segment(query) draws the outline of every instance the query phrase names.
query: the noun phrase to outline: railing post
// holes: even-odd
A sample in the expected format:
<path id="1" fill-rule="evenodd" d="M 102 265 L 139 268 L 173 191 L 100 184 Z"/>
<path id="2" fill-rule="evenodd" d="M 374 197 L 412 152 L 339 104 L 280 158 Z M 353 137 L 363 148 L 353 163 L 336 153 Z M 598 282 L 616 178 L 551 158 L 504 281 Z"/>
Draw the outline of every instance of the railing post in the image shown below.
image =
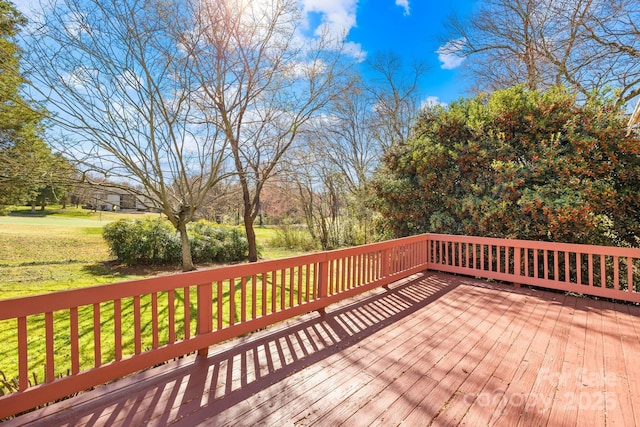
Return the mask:
<path id="1" fill-rule="evenodd" d="M 206 283 L 197 286 L 197 307 L 198 311 L 197 330 L 197 335 L 201 335 L 212 331 L 212 283 Z M 198 350 L 198 355 L 205 356 L 208 354 L 208 347 L 205 347 Z"/>
<path id="2" fill-rule="evenodd" d="M 426 268 L 427 270 L 428 266 L 431 261 L 430 257 L 430 253 L 429 246 L 430 246 L 429 241 L 429 237 L 430 236 L 426 235 L 424 251 L 423 258 L 422 262 L 423 261 Z"/>

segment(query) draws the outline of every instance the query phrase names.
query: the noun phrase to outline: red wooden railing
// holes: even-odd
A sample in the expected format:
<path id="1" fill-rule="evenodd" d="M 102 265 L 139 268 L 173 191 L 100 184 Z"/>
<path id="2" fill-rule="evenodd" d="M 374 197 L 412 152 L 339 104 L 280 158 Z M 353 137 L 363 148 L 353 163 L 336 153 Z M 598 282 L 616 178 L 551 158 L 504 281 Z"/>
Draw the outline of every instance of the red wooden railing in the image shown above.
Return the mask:
<path id="1" fill-rule="evenodd" d="M 530 241 L 429 234 L 429 258 L 428 269 L 498 280 L 519 284 L 525 284 L 563 291 L 608 298 L 621 301 L 640 302 L 640 249 Z"/>
<path id="2" fill-rule="evenodd" d="M 0 327 L 15 331 L 15 353 L 0 355 L 0 370 L 17 372 L 17 390 L 0 397 L 0 419 L 196 351 L 205 355 L 209 346 L 307 312 L 321 310 L 330 304 L 428 269 L 640 303 L 640 249 L 634 249 L 430 234 L 352 248 L 272 261 L 241 265 L 0 301 Z M 44 355 L 34 351 L 44 343 Z M 43 371 L 42 379 L 37 381 L 39 371 Z"/>
<path id="3" fill-rule="evenodd" d="M 5 418 L 66 396 L 195 351 L 205 355 L 209 346 L 307 312 L 318 310 L 340 300 L 392 282 L 425 269 L 427 264 L 427 234 L 352 248 L 271 261 L 233 266 L 0 301 L 0 328 L 10 328 L 15 331 L 15 353 L 0 354 L 0 368 L 5 372 L 17 372 L 17 390 L 0 397 L 0 419 Z M 35 348 L 46 348 L 43 355 Z M 37 372 L 44 372 L 39 381 Z"/>

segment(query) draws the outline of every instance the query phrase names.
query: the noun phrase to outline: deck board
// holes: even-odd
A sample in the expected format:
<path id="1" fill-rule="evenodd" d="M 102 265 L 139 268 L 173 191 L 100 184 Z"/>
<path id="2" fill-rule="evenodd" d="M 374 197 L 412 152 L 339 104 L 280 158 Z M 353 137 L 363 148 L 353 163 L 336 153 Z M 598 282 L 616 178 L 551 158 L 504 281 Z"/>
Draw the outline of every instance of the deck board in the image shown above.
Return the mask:
<path id="1" fill-rule="evenodd" d="M 312 313 L 212 348 L 207 357 L 189 356 L 10 420 L 2 426 L 133 426 L 262 425 L 266 426 L 465 425 L 636 425 L 640 422 L 637 402 L 640 398 L 640 307 L 525 288 L 517 288 L 439 273 L 427 272 L 330 307 L 324 315 Z"/>

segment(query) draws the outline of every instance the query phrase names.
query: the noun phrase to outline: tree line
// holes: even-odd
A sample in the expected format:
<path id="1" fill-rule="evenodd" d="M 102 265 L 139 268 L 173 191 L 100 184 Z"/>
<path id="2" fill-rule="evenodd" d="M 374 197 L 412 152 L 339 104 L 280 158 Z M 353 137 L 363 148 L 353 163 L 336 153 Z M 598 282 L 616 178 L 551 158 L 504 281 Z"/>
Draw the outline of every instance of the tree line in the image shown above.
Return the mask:
<path id="1" fill-rule="evenodd" d="M 326 32 L 306 36 L 301 26 L 301 13 L 295 0 L 256 2 L 241 0 L 202 2 L 189 0 L 177 2 L 69 0 L 40 5 L 44 11 L 27 24 L 16 21 L 12 28 L 25 27 L 19 41 L 23 49 L 20 59 L 28 84 L 23 88 L 28 97 L 43 101 L 39 119 L 45 119 L 49 129 L 39 135 L 75 166 L 78 180 L 84 185 L 120 188 L 133 193 L 163 211 L 182 239 L 184 269 L 193 269 L 185 225 L 232 188 L 239 191 L 242 219 L 249 243 L 249 260 L 257 260 L 254 224 L 264 207 L 263 192 L 270 182 L 292 182 L 295 198 L 305 201 L 303 209 L 308 223 L 324 227 L 323 247 L 329 247 L 324 188 L 331 180 L 334 192 L 332 220 L 337 220 L 336 208 L 342 209 L 345 185 L 355 194 L 363 187 L 384 144 L 406 137 L 414 111 L 407 96 L 416 94 L 416 86 L 404 87 L 393 79 L 401 66 L 392 54 L 371 63 L 389 85 L 368 85 L 357 76 L 355 59 L 346 54 L 343 39 Z M 346 147 L 336 126 L 343 128 L 376 117 L 377 131 L 354 131 Z M 348 180 L 336 177 L 338 170 L 353 172 Z M 332 164 L 324 162 L 327 152 L 335 154 Z M 342 101 L 354 99 L 350 110 L 345 110 Z M 379 106 L 375 116 L 364 104 Z M 3 1 L 15 16 L 19 16 L 8 2 Z M 327 128 L 337 129 L 325 139 Z"/>
<path id="2" fill-rule="evenodd" d="M 345 48 L 344 39 L 327 32 L 305 33 L 297 0 L 254 2 L 243 0 L 195 1 L 81 0 L 43 1 L 42 10 L 28 25 L 8 1 L 2 0 L 3 60 L 11 62 L 13 91 L 3 93 L 2 121 L 10 109 L 22 127 L 3 134 L 0 156 L 4 156 L 1 185 L 11 188 L 44 188 L 18 184 L 18 179 L 51 177 L 50 182 L 66 182 L 70 176 L 82 183 L 123 188 L 143 198 L 164 212 L 182 240 L 182 263 L 185 270 L 194 269 L 185 226 L 204 215 L 215 219 L 225 206 L 234 205 L 247 234 L 250 261 L 258 260 L 254 228 L 273 199 L 296 203 L 296 213 L 323 249 L 422 231 L 466 232 L 508 236 L 634 244 L 636 230 L 632 139 L 618 139 L 624 107 L 639 93 L 638 4 L 629 0 L 589 0 L 570 2 L 555 0 L 484 0 L 466 21 L 453 16 L 443 32 L 444 52 L 461 56 L 474 96 L 445 106 L 423 105 L 419 83 L 429 72 L 424 66 L 403 64 L 392 52 L 369 57 L 366 78 Z M 38 147 L 73 166 L 70 171 L 59 164 L 41 173 L 35 166 Z M 33 193 L 7 196 L 3 202 L 33 199 Z M 20 142 L 29 140 L 27 155 L 18 154 Z M 13 161 L 25 169 L 7 169 Z M 597 228 L 600 237 L 586 236 Z"/>

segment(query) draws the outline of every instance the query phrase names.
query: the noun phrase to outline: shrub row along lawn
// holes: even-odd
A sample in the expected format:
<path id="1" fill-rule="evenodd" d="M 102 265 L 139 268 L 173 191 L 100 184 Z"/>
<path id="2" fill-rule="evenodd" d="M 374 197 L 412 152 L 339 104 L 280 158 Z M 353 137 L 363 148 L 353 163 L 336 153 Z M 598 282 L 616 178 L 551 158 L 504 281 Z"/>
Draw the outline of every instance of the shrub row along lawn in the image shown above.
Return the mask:
<path id="1" fill-rule="evenodd" d="M 102 237 L 102 230 L 105 224 L 123 218 L 141 218 L 140 214 L 131 215 L 107 212 L 92 213 L 80 210 L 70 210 L 66 213 L 40 216 L 22 215 L 0 216 L 0 299 L 12 298 L 135 279 L 149 276 L 179 272 L 179 266 L 152 268 L 133 268 L 116 265 Z M 15 321 L 0 321 L 0 393 L 13 390 L 17 374 L 17 338 Z M 29 337 L 29 361 L 32 383 L 40 383 L 44 380 L 45 365 L 44 316 L 34 316 L 28 319 Z M 55 370 L 57 375 L 65 374 L 70 368 L 69 350 L 70 332 L 68 313 L 54 313 L 55 341 Z M 84 307 L 79 310 L 79 321 L 81 370 L 94 365 L 93 330 L 93 307 Z M 101 357 L 104 362 L 113 361 L 115 344 L 113 339 L 114 313 L 113 302 L 100 305 L 101 336 Z M 122 300 L 123 356 L 133 354 L 133 299 Z M 151 297 L 142 297 L 141 302 L 141 324 L 144 348 L 152 347 Z M 168 298 L 166 293 L 158 295 L 159 328 L 159 345 L 168 343 Z M 180 290 L 175 293 L 176 339 L 184 338 L 184 295 Z M 264 244 L 276 233 L 268 229 L 258 229 L 258 238 L 263 242 L 263 256 L 270 258 L 294 255 L 294 252 L 268 248 Z M 240 317 L 241 292 L 234 292 L 235 315 Z M 224 304 L 223 317 L 228 320 L 229 290 L 222 297 Z M 190 313 L 190 333 L 195 333 L 196 324 L 195 313 Z M 195 307 L 196 293 L 194 287 L 190 295 L 190 307 Z M 275 298 L 282 299 L 278 290 Z M 260 298 L 261 288 L 255 297 Z M 289 301 L 288 293 L 283 300 Z M 217 305 L 214 300 L 214 315 Z M 271 284 L 271 276 L 266 281 Z"/>

